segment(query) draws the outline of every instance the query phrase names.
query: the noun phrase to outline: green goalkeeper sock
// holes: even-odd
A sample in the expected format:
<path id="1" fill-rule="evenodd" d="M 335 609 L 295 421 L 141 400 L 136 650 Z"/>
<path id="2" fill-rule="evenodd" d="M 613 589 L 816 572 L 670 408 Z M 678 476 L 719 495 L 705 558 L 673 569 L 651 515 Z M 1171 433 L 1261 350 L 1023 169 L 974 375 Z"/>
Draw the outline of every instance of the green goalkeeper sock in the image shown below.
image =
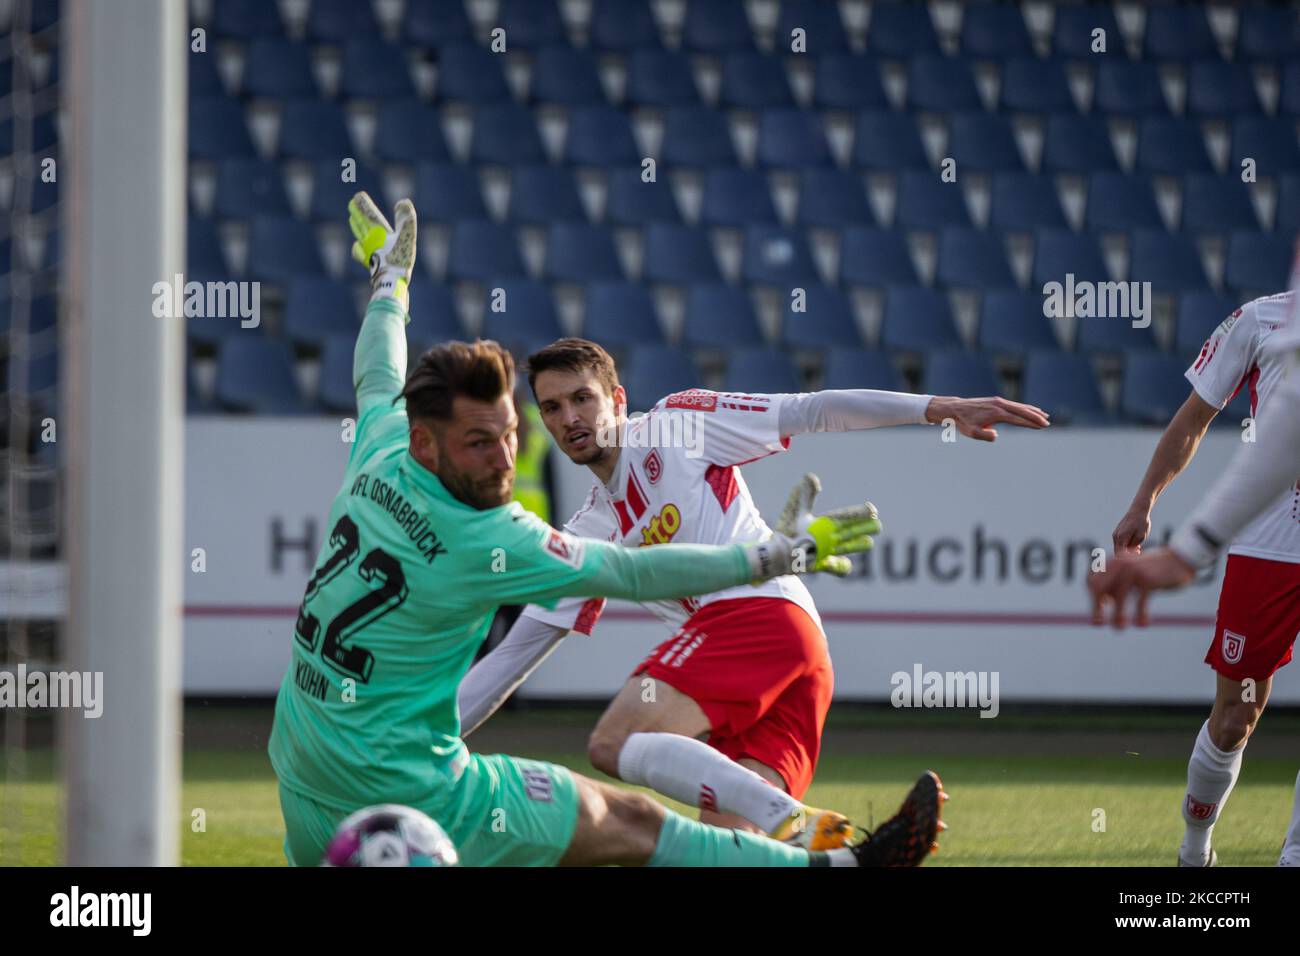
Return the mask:
<path id="1" fill-rule="evenodd" d="M 691 820 L 667 810 L 655 849 L 647 866 L 744 866 L 776 866 L 799 867 L 809 866 L 812 856 L 808 851 L 787 845 L 758 834 L 715 827 Z"/>

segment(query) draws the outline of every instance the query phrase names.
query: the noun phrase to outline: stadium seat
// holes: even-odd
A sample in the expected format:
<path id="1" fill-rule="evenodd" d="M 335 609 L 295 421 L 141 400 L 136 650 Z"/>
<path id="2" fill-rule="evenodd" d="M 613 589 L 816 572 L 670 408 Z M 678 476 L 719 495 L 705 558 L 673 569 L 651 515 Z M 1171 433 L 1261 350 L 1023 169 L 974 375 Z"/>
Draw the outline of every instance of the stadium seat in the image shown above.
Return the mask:
<path id="1" fill-rule="evenodd" d="M 881 77 L 879 64 L 874 58 L 842 52 L 828 54 L 818 57 L 815 67 L 814 92 L 814 105 L 821 109 L 862 110 L 886 110 L 890 105 Z"/>
<path id="2" fill-rule="evenodd" d="M 667 177 L 651 182 L 644 182 L 637 168 L 615 168 L 609 173 L 605 217 L 610 224 L 622 226 L 642 226 L 652 222 L 679 223 L 681 218 L 671 184 Z"/>
<path id="3" fill-rule="evenodd" d="M 1297 143 L 1294 119 L 1244 115 L 1236 118 L 1233 125 L 1233 137 L 1228 166 L 1230 172 L 1239 175 L 1243 158 L 1255 159 L 1257 176 L 1267 177 L 1300 171 L 1300 147 Z"/>
<path id="4" fill-rule="evenodd" d="M 546 285 L 535 280 L 523 278 L 504 278 L 490 281 L 491 289 L 500 289 L 503 294 L 504 311 L 494 311 L 493 305 L 498 301 L 495 291 L 486 301 L 483 314 L 482 337 L 495 340 L 511 348 L 526 348 L 530 350 L 558 339 L 563 335 L 551 295 Z"/>
<path id="5" fill-rule="evenodd" d="M 887 292 L 881 329 L 881 346 L 893 350 L 920 352 L 960 348 L 961 344 L 946 295 L 938 290 L 918 287 L 892 287 Z"/>
<path id="6" fill-rule="evenodd" d="M 643 345 L 631 351 L 620 370 L 620 380 L 627 393 L 629 411 L 647 411 L 658 401 L 667 395 L 701 386 L 701 376 L 689 354 L 679 348 L 663 345 Z"/>
<path id="7" fill-rule="evenodd" d="M 480 282 L 498 276 L 524 276 L 525 270 L 514 231 L 505 225 L 483 220 L 459 220 L 452 228 L 447 267 L 447 277 Z"/>
<path id="8" fill-rule="evenodd" d="M 900 175 L 896 194 L 897 198 L 895 219 L 897 224 L 905 228 L 935 230 L 952 225 L 970 225 L 970 217 L 960 182 L 942 182 L 937 173 L 908 169 Z"/>
<path id="9" fill-rule="evenodd" d="M 60 401 L 59 388 L 61 360 L 61 353 L 54 348 L 37 353 L 16 351 L 7 356 L 5 363 L 7 377 L 6 386 L 6 405 L 14 405 L 23 409 L 28 417 L 38 420 L 46 415 L 56 415 Z M 16 386 L 19 381 L 25 382 L 25 387 L 20 393 Z"/>
<path id="10" fill-rule="evenodd" d="M 759 223 L 750 225 L 746 230 L 743 260 L 743 274 L 746 282 L 779 286 L 787 290 L 796 287 L 804 287 L 818 280 L 818 274 L 805 238 L 801 232 L 776 225 Z"/>
<path id="11" fill-rule="evenodd" d="M 926 360 L 923 391 L 938 395 L 987 396 L 1000 395 L 1003 391 L 991 361 L 985 354 L 963 351 L 941 351 L 929 355 Z"/>
<path id="12" fill-rule="evenodd" d="M 663 343 L 664 339 L 652 296 L 644 285 L 623 280 L 593 282 L 588 285 L 584 313 L 583 336 L 608 348 L 630 348 Z"/>
<path id="13" fill-rule="evenodd" d="M 452 158 L 443 133 L 439 113 L 431 106 L 415 98 L 382 101 L 378 107 L 373 148 L 376 158 L 385 162 L 405 163 L 426 162 L 447 163 Z"/>
<path id="14" fill-rule="evenodd" d="M 1213 331 L 1242 304 L 1229 297 L 1208 291 L 1186 292 L 1180 296 L 1175 330 L 1174 351 L 1186 365 L 1190 363 Z"/>
<path id="15" fill-rule="evenodd" d="M 355 175 L 355 181 L 344 181 L 341 176 L 342 168 L 340 161 L 333 159 L 322 159 L 315 164 L 311 204 L 311 218 L 318 222 L 337 222 L 346 212 L 347 204 L 359 189 L 368 192 L 378 205 L 387 212 L 389 207 L 382 181 L 377 171 L 367 164 L 358 163 L 353 171 Z"/>
<path id="16" fill-rule="evenodd" d="M 1075 233 L 1067 229 L 1045 229 L 1039 231 L 1036 236 L 1032 284 L 1040 288 L 1050 282 L 1066 282 L 1067 274 L 1073 274 L 1076 280 L 1086 280 L 1095 282 L 1110 281 L 1110 274 L 1097 239 L 1092 233 Z"/>
<path id="17" fill-rule="evenodd" d="M 1033 43 L 1018 5 L 989 5 L 985 6 L 970 6 L 965 9 L 962 21 L 961 50 L 967 56 L 988 59 L 1034 56 Z"/>
<path id="18" fill-rule="evenodd" d="M 402 48 L 383 39 L 377 34 L 352 35 L 344 44 L 340 80 L 340 91 L 343 96 L 374 99 L 409 97 L 416 95 L 406 56 Z"/>
<path id="19" fill-rule="evenodd" d="M 1012 289 L 988 290 L 982 296 L 977 345 L 986 353 L 1024 356 L 1027 351 L 1058 349 L 1060 345 L 1051 321 L 1043 312 L 1044 297 L 1037 292 L 1027 293 Z"/>
<path id="20" fill-rule="evenodd" d="M 1281 87 L 1278 109 L 1278 114 L 1300 115 L 1300 60 L 1291 60 L 1285 64 L 1282 72 Z"/>
<path id="21" fill-rule="evenodd" d="M 1001 102 L 1003 109 L 1016 112 L 1048 114 L 1076 112 L 1077 108 L 1063 64 L 1058 60 L 1030 56 L 1007 61 L 1002 75 Z"/>
<path id="22" fill-rule="evenodd" d="M 1150 326 L 1138 327 L 1133 326 L 1134 303 L 1128 301 L 1126 309 L 1124 299 L 1113 302 L 1116 309 L 1127 313 L 1122 315 L 1111 314 L 1112 305 L 1101 303 L 1102 291 L 1098 289 L 1096 311 L 1107 310 L 1106 315 L 1079 316 L 1076 320 L 1075 348 L 1078 352 L 1089 354 L 1152 350 L 1158 347 Z M 1147 320 L 1151 320 L 1152 302 L 1146 302 Z M 1117 284 L 1116 289 L 1126 289 L 1125 284 Z"/>
<path id="23" fill-rule="evenodd" d="M 643 278 L 649 282 L 675 284 L 713 280 L 721 276 L 708 234 L 702 229 L 669 222 L 652 222 L 646 227 Z"/>
<path id="24" fill-rule="evenodd" d="M 723 62 L 719 99 L 720 105 L 727 108 L 747 109 L 790 108 L 796 104 L 780 57 L 748 50 L 729 53 Z"/>
<path id="25" fill-rule="evenodd" d="M 1081 354 L 1056 351 L 1033 351 L 1027 356 L 1023 381 L 1022 400 L 1043 409 L 1051 416 L 1054 424 L 1109 424 L 1112 420 L 1104 405 L 1089 359 Z"/>
<path id="26" fill-rule="evenodd" d="M 279 155 L 289 158 L 313 160 L 327 158 L 338 160 L 356 155 L 347 126 L 343 109 L 336 103 L 324 100 L 299 99 L 283 101 L 278 142 Z"/>
<path id="27" fill-rule="evenodd" d="M 1096 172 L 1091 178 L 1088 192 L 1086 222 L 1092 230 L 1121 231 L 1137 228 L 1159 229 L 1165 226 L 1157 205 L 1151 180 L 1144 175 L 1113 172 Z"/>
<path id="28" fill-rule="evenodd" d="M 848 49 L 847 34 L 837 5 L 816 0 L 782 0 L 777 22 L 774 46 L 779 51 L 788 52 L 791 46 L 793 30 L 797 28 L 804 30 L 805 49 L 820 60 L 828 55 L 846 53 Z"/>
<path id="29" fill-rule="evenodd" d="M 1240 61 L 1280 60 L 1294 54 L 1300 29 L 1295 8 L 1257 3 L 1248 5 L 1240 11 L 1236 56 Z"/>
<path id="30" fill-rule="evenodd" d="M 795 348 L 855 348 L 861 346 L 861 337 L 847 296 L 838 288 L 817 283 L 805 288 L 804 311 L 796 312 L 788 304 L 783 313 L 782 339 L 787 346 Z"/>
<path id="31" fill-rule="evenodd" d="M 262 35 L 281 35 L 285 32 L 276 3 L 267 3 L 263 0 L 224 0 L 213 5 L 213 30 L 217 35 L 239 39 L 247 39 Z"/>
<path id="32" fill-rule="evenodd" d="M 1157 115 L 1144 117 L 1140 123 L 1135 167 L 1142 172 L 1165 175 L 1182 175 L 1186 173 L 1212 173 L 1213 169 L 1200 125 L 1197 121 L 1182 117 Z"/>
<path id="33" fill-rule="evenodd" d="M 1251 229 L 1231 233 L 1228 243 L 1224 284 L 1235 291 L 1242 301 L 1262 295 L 1273 294 L 1288 288 L 1295 247 L 1295 235 L 1289 234 L 1265 233 Z"/>
<path id="34" fill-rule="evenodd" d="M 187 93 L 190 98 L 214 96 L 221 96 L 226 93 L 216 65 L 216 57 L 203 52 L 192 52 L 187 56 L 188 88 Z M 0 77 L 0 96 L 7 96 L 11 91 L 11 76 Z"/>
<path id="35" fill-rule="evenodd" d="M 530 92 L 530 97 L 534 102 L 563 105 L 573 107 L 605 104 L 606 99 L 595 58 L 589 51 L 564 45 L 544 47 L 537 52 L 534 60 Z"/>
<path id="36" fill-rule="evenodd" d="M 1128 420 L 1140 424 L 1165 426 L 1188 398 L 1190 387 L 1184 376 L 1186 366 L 1178 357 L 1159 352 L 1134 352 L 1125 357 L 1119 407 L 1120 413 Z"/>
<path id="37" fill-rule="evenodd" d="M 308 37 L 317 42 L 339 44 L 357 36 L 379 34 L 379 27 L 369 3 L 358 3 L 354 0 L 312 0 L 306 22 L 306 32 Z"/>
<path id="38" fill-rule="evenodd" d="M 1240 115 L 1262 113 L 1262 107 L 1249 65 L 1213 59 L 1197 61 L 1191 64 L 1188 74 L 1186 109 L 1188 115 L 1232 118 Z"/>
<path id="39" fill-rule="evenodd" d="M 1169 5 L 1152 5 L 1147 11 L 1144 44 L 1146 56 L 1155 59 L 1191 59 L 1218 55 L 1218 48 L 1204 9 L 1198 5 Z"/>
<path id="40" fill-rule="evenodd" d="M 213 214 L 222 218 L 247 219 L 259 214 L 288 215 L 291 210 L 278 164 L 271 161 L 242 157 L 223 159 L 218 165 L 213 207 Z"/>
<path id="41" fill-rule="evenodd" d="M 898 230 L 854 225 L 844 230 L 840 253 L 840 273 L 843 283 L 854 286 L 899 286 L 918 285 L 919 281 L 905 235 Z"/>
<path id="42" fill-rule="evenodd" d="M 260 336 L 232 335 L 223 342 L 218 357 L 214 398 L 225 411 L 269 415 L 298 415 L 308 410 L 296 382 L 291 351 L 285 342 Z"/>
<path id="43" fill-rule="evenodd" d="M 608 106 L 585 106 L 570 111 L 564 155 L 565 161 L 571 164 L 586 166 L 613 166 L 638 164 L 641 158 L 627 113 Z"/>
<path id="44" fill-rule="evenodd" d="M 549 229 L 544 272 L 547 278 L 553 280 L 586 283 L 594 280 L 623 278 L 623 271 L 612 235 L 606 227 L 582 222 L 554 222 Z"/>
<path id="45" fill-rule="evenodd" d="M 797 222 L 804 227 L 836 228 L 856 224 L 875 224 L 875 216 L 867 200 L 863 182 L 857 175 L 828 167 L 809 167 L 801 171 Z"/>
<path id="46" fill-rule="evenodd" d="M 638 48 L 633 51 L 629 60 L 625 96 L 630 106 L 668 108 L 693 106 L 699 103 L 699 96 L 689 58 L 680 51 L 668 51 L 655 48 Z"/>
<path id="47" fill-rule="evenodd" d="M 405 41 L 422 48 L 439 48 L 447 44 L 473 42 L 473 31 L 462 0 L 407 0 L 403 21 L 402 34 Z"/>
<path id="48" fill-rule="evenodd" d="M 726 115 L 720 111 L 702 107 L 674 107 L 666 113 L 661 149 L 662 160 L 665 164 L 698 167 L 737 165 L 737 159 Z"/>
<path id="49" fill-rule="evenodd" d="M 751 222 L 776 223 L 777 218 L 765 174 L 758 171 L 734 168 L 710 169 L 705 176 L 700 221 L 702 225 L 718 227 L 743 227 Z"/>
<path id="50" fill-rule="evenodd" d="M 532 110 L 513 104 L 495 104 L 477 108 L 471 144 L 471 160 L 477 163 L 501 165 L 544 163 L 547 159 Z"/>
<path id="51" fill-rule="evenodd" d="M 191 158 L 214 160 L 229 157 L 253 157 L 255 152 L 241 106 L 237 100 L 224 96 L 191 98 L 188 108 L 188 151 Z M 0 145 L 7 152 L 13 152 L 11 124 L 6 124 L 7 132 Z"/>
<path id="52" fill-rule="evenodd" d="M 880 351 L 861 349 L 837 348 L 829 351 L 822 388 L 827 389 L 874 389 L 890 391 L 903 391 L 903 384 L 888 354 Z"/>
<path id="53" fill-rule="evenodd" d="M 1209 286 L 1196 242 L 1186 235 L 1172 235 L 1163 231 L 1139 230 L 1134 233 L 1131 243 L 1129 277 L 1130 281 L 1151 281 L 1155 293 L 1176 293 L 1205 289 Z"/>
<path id="54" fill-rule="evenodd" d="M 1030 231 L 1042 228 L 1066 228 L 1067 222 L 1053 178 L 1047 175 L 1039 176 L 1023 172 L 1003 172 L 994 176 L 992 181 L 990 211 L 990 226 L 1006 231 Z"/>
<path id="55" fill-rule="evenodd" d="M 739 343 L 756 343 L 762 339 L 756 314 L 746 289 L 721 282 L 692 284 L 688 292 L 682 331 L 682 344 L 694 348 L 729 348 Z"/>
<path id="56" fill-rule="evenodd" d="M 417 352 L 443 341 L 466 338 L 465 331 L 458 316 L 455 300 L 451 288 L 443 283 L 420 283 L 412 295 L 409 310 L 410 321 L 407 327 L 407 340 Z"/>
<path id="57" fill-rule="evenodd" d="M 534 49 L 545 46 L 568 43 L 568 39 L 556 0 L 501 0 L 496 23 L 504 29 L 508 46 L 512 48 Z"/>
<path id="58" fill-rule="evenodd" d="M 1168 112 L 1168 106 L 1162 87 L 1159 70 L 1154 62 L 1122 59 L 1122 53 L 1104 57 L 1097 70 L 1094 97 L 1094 109 L 1106 113 L 1134 116 Z"/>
<path id="59" fill-rule="evenodd" d="M 993 113 L 975 112 L 954 115 L 951 121 L 947 155 L 956 159 L 959 179 L 962 171 L 986 173 L 1024 170 L 1024 163 L 1011 124 L 1006 117 Z"/>
<path id="60" fill-rule="evenodd" d="M 259 97 L 315 97 L 320 94 L 312 72 L 310 50 L 307 44 L 275 36 L 261 36 L 251 40 L 247 49 L 241 88 L 244 94 Z M 205 54 L 191 54 L 191 59 L 214 60 L 216 56 Z"/>
<path id="61" fill-rule="evenodd" d="M 929 169 L 929 161 L 917 127 L 911 116 L 905 113 L 886 111 L 867 111 L 859 114 L 855 125 L 853 162 L 856 167 L 868 170 Z"/>
<path id="62" fill-rule="evenodd" d="M 503 58 L 472 42 L 453 42 L 439 49 L 437 57 L 437 95 L 440 100 L 482 105 L 508 103 L 512 98 L 502 62 Z"/>
<path id="63" fill-rule="evenodd" d="M 654 48 L 660 45 L 658 28 L 648 0 L 595 0 L 590 21 L 589 37 L 591 46 L 596 49 L 624 53 L 637 49 Z"/>
<path id="64" fill-rule="evenodd" d="M 1053 48 L 1055 53 L 1075 59 L 1090 59 L 1096 55 L 1092 50 L 1094 29 L 1100 28 L 1105 31 L 1106 51 L 1124 55 L 1124 42 L 1112 6 L 1108 3 L 1089 3 L 1085 4 L 1065 4 L 1054 7 Z"/>
<path id="65" fill-rule="evenodd" d="M 1300 173 L 1281 177 L 1278 189 L 1277 210 L 1275 228 L 1280 231 L 1287 230 L 1300 231 Z"/>
<path id="66" fill-rule="evenodd" d="M 355 335 L 333 335 L 326 338 L 321 354 L 320 366 L 318 376 L 316 404 L 321 411 L 333 414 L 354 415 L 356 411 L 356 395 L 352 377 L 354 357 Z"/>
<path id="67" fill-rule="evenodd" d="M 325 271 L 313 229 L 309 224 L 287 217 L 258 216 L 252 220 L 248 252 L 248 275 L 255 280 L 282 284 L 297 277 L 323 275 Z"/>
<path id="68" fill-rule="evenodd" d="M 330 335 L 350 335 L 354 340 L 359 330 L 359 318 L 353 296 L 348 285 L 337 280 L 324 277 L 298 277 L 289 282 L 286 299 L 282 334 L 296 347 L 319 351 Z"/>
<path id="69" fill-rule="evenodd" d="M 421 163 L 416 168 L 415 198 L 420 217 L 429 222 L 451 222 L 464 219 L 487 219 L 487 212 L 483 200 L 478 175 L 472 167 L 448 162 Z"/>
<path id="70" fill-rule="evenodd" d="M 872 8 L 867 37 L 867 46 L 870 51 L 881 56 L 902 59 L 939 52 L 939 42 L 927 6 L 907 3 L 876 3 Z"/>
<path id="71" fill-rule="evenodd" d="M 911 109 L 944 112 L 981 110 L 982 104 L 971 67 L 964 59 L 939 55 L 916 56 L 908 64 L 907 101 Z"/>
<path id="72" fill-rule="evenodd" d="M 189 215 L 187 219 L 186 274 L 189 279 L 202 282 L 229 280 L 231 274 L 215 223 L 210 219 Z M 5 254 L 0 269 L 8 271 L 10 258 Z"/>
<path id="73" fill-rule="evenodd" d="M 1053 114 L 1047 120 L 1042 157 L 1042 169 L 1046 172 L 1085 174 L 1097 171 L 1118 171 L 1119 165 L 1105 119 L 1097 115 L 1078 116 L 1067 114 Z"/>
<path id="74" fill-rule="evenodd" d="M 764 111 L 761 117 L 757 150 L 758 164 L 770 168 L 799 168 L 831 164 L 831 156 L 818 115 L 814 112 L 795 109 L 774 109 Z"/>
<path id="75" fill-rule="evenodd" d="M 537 225 L 548 225 L 553 222 L 585 222 L 587 218 L 572 171 L 564 167 L 545 165 L 516 166 L 512 169 L 508 217 L 514 222 Z"/>
<path id="76" fill-rule="evenodd" d="M 1250 195 L 1250 188 L 1236 176 L 1219 177 L 1213 174 L 1190 174 L 1184 180 L 1182 211 L 1182 230 L 1200 233 L 1222 233 L 1234 230 L 1258 230 L 1259 224 Z"/>
<path id="77" fill-rule="evenodd" d="M 1015 284 L 1000 234 L 992 231 L 987 232 L 967 227 L 947 227 L 942 230 L 940 236 L 936 282 L 949 287 L 986 288 L 1004 288 Z"/>
<path id="78" fill-rule="evenodd" d="M 723 391 L 747 393 L 754 392 L 769 394 L 799 393 L 804 391 L 802 376 L 790 355 L 783 351 L 764 346 L 741 346 L 732 349 L 729 354 L 722 386 Z"/>
<path id="79" fill-rule="evenodd" d="M 739 50 L 753 49 L 753 37 L 744 5 L 743 0 L 709 0 L 709 2 L 689 4 L 683 26 L 681 40 L 683 49 L 704 54 L 722 54 Z"/>

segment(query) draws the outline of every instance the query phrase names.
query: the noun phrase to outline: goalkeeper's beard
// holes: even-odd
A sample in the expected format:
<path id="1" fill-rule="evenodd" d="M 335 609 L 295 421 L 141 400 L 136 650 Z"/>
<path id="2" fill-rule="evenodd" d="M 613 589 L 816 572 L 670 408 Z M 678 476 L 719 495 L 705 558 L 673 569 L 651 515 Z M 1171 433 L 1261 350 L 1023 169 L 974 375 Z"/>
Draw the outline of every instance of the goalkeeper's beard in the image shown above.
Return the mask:
<path id="1" fill-rule="evenodd" d="M 440 466 L 437 475 L 449 493 L 459 501 L 477 510 L 485 510 L 507 504 L 513 499 L 513 487 L 516 470 L 512 467 L 504 471 L 494 471 L 487 477 L 480 477 L 471 472 L 458 469 L 451 463 L 451 459 L 439 438 L 438 442 Z"/>

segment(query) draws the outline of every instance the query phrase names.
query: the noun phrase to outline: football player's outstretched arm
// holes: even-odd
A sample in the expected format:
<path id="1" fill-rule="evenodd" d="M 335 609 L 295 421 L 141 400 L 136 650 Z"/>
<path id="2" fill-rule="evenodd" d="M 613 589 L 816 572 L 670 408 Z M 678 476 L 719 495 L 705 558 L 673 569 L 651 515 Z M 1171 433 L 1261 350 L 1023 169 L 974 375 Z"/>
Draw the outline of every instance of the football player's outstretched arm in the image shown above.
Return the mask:
<path id="1" fill-rule="evenodd" d="M 567 628 L 547 623 L 522 614 L 498 645 L 472 667 L 460 684 L 458 695 L 462 737 L 467 737 L 486 721 L 540 665 L 569 633 Z"/>
<path id="2" fill-rule="evenodd" d="M 998 397 L 973 398 L 921 395 L 864 389 L 848 389 L 773 396 L 778 399 L 779 426 L 782 436 L 814 432 L 840 432 L 909 424 L 939 424 L 951 419 L 964 436 L 992 442 L 997 434 L 993 426 L 1003 424 L 1037 429 L 1049 426 L 1047 415 L 1039 408 Z"/>
<path id="3" fill-rule="evenodd" d="M 390 404 L 405 382 L 407 355 L 405 328 L 409 298 L 408 286 L 413 270 L 416 245 L 416 215 L 412 203 L 406 199 L 397 202 L 394 216 L 395 224 L 391 226 L 366 192 L 358 192 L 348 204 L 349 224 L 355 239 L 352 248 L 353 257 L 370 269 L 372 292 L 354 354 L 353 382 L 356 389 L 359 415 L 376 405 Z"/>

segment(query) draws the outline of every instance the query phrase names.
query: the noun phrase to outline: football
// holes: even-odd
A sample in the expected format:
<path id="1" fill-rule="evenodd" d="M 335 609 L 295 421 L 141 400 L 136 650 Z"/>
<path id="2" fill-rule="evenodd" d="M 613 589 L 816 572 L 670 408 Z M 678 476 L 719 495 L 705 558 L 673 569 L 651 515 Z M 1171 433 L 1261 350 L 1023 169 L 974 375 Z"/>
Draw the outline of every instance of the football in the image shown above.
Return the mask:
<path id="1" fill-rule="evenodd" d="M 453 843 L 439 824 L 425 814 L 410 807 L 393 804 L 386 804 L 361 809 L 344 820 L 333 837 L 322 861 L 322 867 L 437 867 L 458 865 L 458 855 Z"/>

